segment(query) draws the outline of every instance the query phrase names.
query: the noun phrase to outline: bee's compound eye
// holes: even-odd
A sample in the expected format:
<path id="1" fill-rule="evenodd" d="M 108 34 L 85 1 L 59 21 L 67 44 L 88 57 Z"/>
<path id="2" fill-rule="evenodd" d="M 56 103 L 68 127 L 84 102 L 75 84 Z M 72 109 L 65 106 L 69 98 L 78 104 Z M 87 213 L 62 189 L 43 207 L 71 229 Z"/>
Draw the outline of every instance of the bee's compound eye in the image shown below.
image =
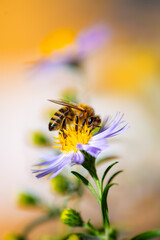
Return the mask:
<path id="1" fill-rule="evenodd" d="M 94 118 L 89 118 L 88 121 L 89 126 L 92 122 L 94 120 L 92 119 Z"/>

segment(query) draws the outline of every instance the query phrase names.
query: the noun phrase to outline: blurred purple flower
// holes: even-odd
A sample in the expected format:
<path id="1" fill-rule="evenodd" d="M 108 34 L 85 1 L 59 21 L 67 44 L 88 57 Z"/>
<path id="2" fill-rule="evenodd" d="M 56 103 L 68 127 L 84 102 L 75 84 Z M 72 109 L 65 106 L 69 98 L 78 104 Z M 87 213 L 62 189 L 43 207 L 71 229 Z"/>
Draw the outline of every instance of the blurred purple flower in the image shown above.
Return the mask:
<path id="1" fill-rule="evenodd" d="M 58 147 L 63 152 L 59 155 L 46 157 L 42 160 L 46 160 L 45 161 L 36 165 L 41 167 L 46 166 L 48 167 L 41 168 L 37 170 L 33 170 L 33 173 L 38 173 L 36 177 L 40 178 L 49 174 L 52 174 L 49 179 L 53 178 L 61 172 L 66 165 L 81 164 L 83 163 L 85 159 L 83 153 L 80 151 L 83 150 L 87 152 L 87 153 L 96 158 L 100 152 L 104 151 L 109 147 L 107 143 L 107 138 L 115 136 L 119 134 L 128 128 L 128 124 L 124 124 L 123 117 L 119 112 L 113 119 L 109 124 L 108 119 L 98 133 L 94 135 L 90 132 L 90 128 L 86 126 L 84 127 L 84 131 L 80 130 L 77 135 L 74 127 L 69 127 L 69 130 L 66 130 L 67 138 L 63 139 L 62 134 L 60 138 L 60 143 L 63 147 Z"/>
<path id="2" fill-rule="evenodd" d="M 36 71 L 36 72 L 44 70 L 48 71 L 51 70 L 56 69 L 61 66 L 65 65 L 74 66 L 80 66 L 81 62 L 88 56 L 92 53 L 99 49 L 110 37 L 111 36 L 110 31 L 110 29 L 104 25 L 95 25 L 87 29 L 80 32 L 75 39 L 74 44 L 70 45 L 62 50 L 58 51 L 53 51 L 52 54 L 37 61 L 37 62 L 33 63 L 33 68 L 31 69 Z"/>

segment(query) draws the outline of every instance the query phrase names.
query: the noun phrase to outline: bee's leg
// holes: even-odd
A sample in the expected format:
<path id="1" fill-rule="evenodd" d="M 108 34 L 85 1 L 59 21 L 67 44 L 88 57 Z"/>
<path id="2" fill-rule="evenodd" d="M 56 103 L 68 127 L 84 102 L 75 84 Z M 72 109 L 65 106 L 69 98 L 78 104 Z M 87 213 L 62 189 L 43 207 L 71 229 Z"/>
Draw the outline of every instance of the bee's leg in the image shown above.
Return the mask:
<path id="1" fill-rule="evenodd" d="M 86 119 L 84 119 L 82 123 L 82 128 L 83 128 L 86 122 Z"/>
<path id="2" fill-rule="evenodd" d="M 94 130 L 94 126 L 90 126 L 90 130 L 89 133 L 93 132 L 91 131 Z"/>
<path id="3" fill-rule="evenodd" d="M 66 129 L 66 119 L 64 117 L 62 124 L 62 129 Z"/>
<path id="4" fill-rule="evenodd" d="M 77 115 L 75 118 L 75 129 L 77 133 L 78 131 L 78 124 L 79 120 Z"/>
<path id="5" fill-rule="evenodd" d="M 64 138 L 68 137 L 67 136 L 63 129 L 66 129 L 66 119 L 64 117 L 62 124 L 61 131 L 62 133 Z"/>

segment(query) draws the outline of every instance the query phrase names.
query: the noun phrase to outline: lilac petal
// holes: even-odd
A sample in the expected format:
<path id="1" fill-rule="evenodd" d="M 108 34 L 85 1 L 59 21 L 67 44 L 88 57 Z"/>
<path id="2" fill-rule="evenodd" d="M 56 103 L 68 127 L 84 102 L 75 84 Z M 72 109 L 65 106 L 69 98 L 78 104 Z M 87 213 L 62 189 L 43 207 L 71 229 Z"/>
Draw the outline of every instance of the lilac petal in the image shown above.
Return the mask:
<path id="1" fill-rule="evenodd" d="M 89 143 L 90 146 L 96 147 L 102 149 L 108 147 L 107 141 L 104 137 L 103 139 L 96 140 L 92 139 L 91 140 Z"/>
<path id="2" fill-rule="evenodd" d="M 43 171 L 35 176 L 38 178 L 40 178 L 52 173 L 52 169 L 47 170 L 49 171 Z"/>
<path id="3" fill-rule="evenodd" d="M 49 73 L 55 69 L 56 69 L 62 66 L 68 62 L 72 59 L 72 57 L 71 53 L 67 53 L 69 54 L 62 54 L 64 55 L 59 54 L 59 56 L 54 56 L 54 55 L 47 59 L 45 58 L 41 59 L 34 63 L 31 67 L 31 72 L 34 74 L 32 75 L 40 73 L 42 73 L 40 72 L 45 71 L 45 73 Z"/>
<path id="4" fill-rule="evenodd" d="M 85 145 L 81 144 L 77 144 L 77 146 L 76 146 L 79 150 L 83 150 L 86 151 L 86 152 L 94 157 L 97 157 L 101 150 L 102 149 L 92 146 L 91 146 L 88 144 Z"/>
<path id="5" fill-rule="evenodd" d="M 57 171 L 52 174 L 48 179 L 49 180 L 50 180 L 58 175 L 63 169 L 63 167 L 61 168 Z"/>
<path id="6" fill-rule="evenodd" d="M 91 139 L 98 140 L 104 138 L 106 138 L 113 135 L 113 137 L 116 131 L 117 135 L 119 133 L 123 130 L 123 127 L 120 129 L 117 128 L 125 121 L 122 121 L 122 119 L 124 115 L 125 114 L 120 115 L 120 113 L 118 113 L 113 120 L 109 127 L 102 132 L 92 137 L 94 138 Z"/>
<path id="7" fill-rule="evenodd" d="M 109 116 L 105 118 L 102 125 L 97 133 L 94 134 L 94 136 L 102 132 L 108 128 L 109 126 Z"/>
<path id="8" fill-rule="evenodd" d="M 118 130 L 107 135 L 107 137 L 111 137 L 115 136 L 129 128 L 129 125 L 127 124 Z"/>
<path id="9" fill-rule="evenodd" d="M 55 155 L 57 156 L 51 155 L 53 156 L 47 156 L 40 158 L 44 161 L 42 162 L 41 162 L 33 166 L 39 166 L 48 165 L 57 160 L 58 158 L 59 160 L 59 156 Z"/>
<path id="10" fill-rule="evenodd" d="M 59 160 L 56 165 L 52 164 L 48 167 L 37 170 L 32 171 L 35 172 L 33 173 L 40 172 L 38 175 L 35 176 L 39 178 L 47 175 L 53 173 L 52 176 L 55 172 L 56 173 L 63 169 L 66 165 L 71 163 L 72 162 L 73 154 L 65 155 L 67 154 L 61 154 L 61 156 Z"/>
<path id="11" fill-rule="evenodd" d="M 58 169 L 62 166 L 64 166 L 66 160 L 65 156 L 62 157 L 58 160 L 60 161 L 55 164 L 52 164 L 49 166 L 45 168 L 39 170 L 39 171 L 43 170 L 44 171 L 51 169 L 52 169 L 52 172 L 57 170 Z"/>
<path id="12" fill-rule="evenodd" d="M 80 56 L 84 56 L 97 49 L 103 45 L 107 38 L 109 38 L 110 35 L 109 30 L 106 26 L 102 25 L 97 25 L 85 30 L 79 34 L 76 40 L 77 44 L 78 51 Z"/>
<path id="13" fill-rule="evenodd" d="M 84 161 L 84 154 L 83 156 L 82 152 L 78 151 L 79 152 L 75 153 L 74 157 L 74 161 L 73 162 L 77 164 L 82 164 Z"/>
<path id="14" fill-rule="evenodd" d="M 66 159 L 65 164 L 63 166 L 56 170 L 57 171 L 53 173 L 48 179 L 49 180 L 57 176 L 63 169 L 66 165 L 71 164 L 72 159 L 72 155 L 69 155 Z"/>
<path id="15" fill-rule="evenodd" d="M 43 170 L 48 170 L 49 169 L 58 167 L 63 161 L 65 157 L 65 155 L 64 154 L 60 154 L 56 160 L 54 161 L 50 161 L 50 165 L 44 168 L 39 169 L 37 170 L 33 170 L 34 173 L 39 172 L 41 172 Z"/>

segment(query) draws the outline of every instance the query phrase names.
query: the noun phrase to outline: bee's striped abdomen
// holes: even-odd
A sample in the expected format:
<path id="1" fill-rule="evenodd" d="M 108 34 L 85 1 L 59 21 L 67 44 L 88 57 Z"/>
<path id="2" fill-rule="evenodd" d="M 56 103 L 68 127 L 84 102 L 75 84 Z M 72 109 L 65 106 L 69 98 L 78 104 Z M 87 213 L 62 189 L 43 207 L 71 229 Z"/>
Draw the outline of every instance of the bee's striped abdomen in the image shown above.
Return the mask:
<path id="1" fill-rule="evenodd" d="M 60 128 L 64 118 L 68 113 L 69 111 L 68 107 L 63 107 L 57 111 L 51 119 L 49 123 L 49 129 L 50 131 L 57 130 Z"/>

